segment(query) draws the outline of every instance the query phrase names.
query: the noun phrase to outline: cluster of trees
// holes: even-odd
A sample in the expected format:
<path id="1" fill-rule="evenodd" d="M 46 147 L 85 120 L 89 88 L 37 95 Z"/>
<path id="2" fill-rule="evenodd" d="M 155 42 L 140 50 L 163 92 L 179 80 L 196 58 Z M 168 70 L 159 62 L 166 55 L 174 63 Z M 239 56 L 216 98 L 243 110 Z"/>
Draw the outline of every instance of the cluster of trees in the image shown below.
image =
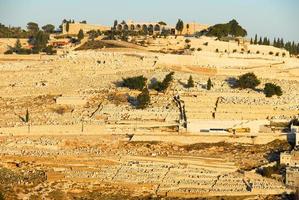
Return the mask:
<path id="1" fill-rule="evenodd" d="M 271 45 L 278 48 L 283 48 L 287 50 L 292 55 L 298 55 L 299 53 L 299 43 L 296 44 L 293 40 L 293 42 L 287 42 L 285 43 L 283 38 L 274 38 L 273 42 L 271 43 L 269 38 L 267 37 L 259 37 L 259 40 L 257 35 L 256 33 L 254 40 L 251 37 L 250 43 L 252 44 L 267 45 Z"/>
<path id="2" fill-rule="evenodd" d="M 130 89 L 136 90 L 140 90 L 140 91 L 144 89 L 146 85 L 147 81 L 147 78 L 143 76 L 134 76 L 136 77 L 123 78 L 123 81 L 122 86 L 125 87 L 129 88 Z"/>
<path id="3" fill-rule="evenodd" d="M 175 28 L 176 28 L 177 32 L 178 31 L 181 35 L 184 28 L 184 22 L 180 19 L 178 19 L 178 21 Z"/>
<path id="4" fill-rule="evenodd" d="M 293 42 L 287 42 L 284 46 L 285 49 L 292 55 L 299 55 L 299 43 L 296 44 L 293 40 Z"/>
<path id="5" fill-rule="evenodd" d="M 102 32 L 99 30 L 90 30 L 92 31 L 88 31 L 87 34 L 89 35 L 89 39 L 93 40 L 93 39 L 97 38 L 97 37 L 102 35 Z"/>
<path id="6" fill-rule="evenodd" d="M 191 88 L 195 86 L 194 83 L 193 77 L 190 75 L 186 85 L 187 88 Z M 207 86 L 206 84 L 207 87 L 207 90 L 211 90 L 213 86 L 211 79 L 209 78 L 207 82 Z"/>
<path id="7" fill-rule="evenodd" d="M 49 24 L 42 27 L 42 31 L 39 27 L 38 24 L 33 22 L 29 22 L 27 25 L 27 31 L 26 31 L 28 38 L 28 43 L 33 46 L 32 47 L 31 49 L 23 49 L 19 39 L 16 42 L 15 46 L 10 48 L 7 52 L 4 53 L 9 54 L 10 54 L 14 52 L 20 54 L 29 54 L 34 53 L 45 52 L 48 54 L 54 54 L 55 52 L 52 46 L 47 46 L 49 38 L 49 34 L 53 32 L 55 28 L 54 26 Z"/>
<path id="8" fill-rule="evenodd" d="M 257 45 L 255 44 L 264 45 L 270 45 L 270 39 L 266 37 L 262 38 L 261 36 L 258 40 L 258 37 L 256 33 L 254 40 L 251 38 L 250 43 L 250 44 L 254 44 Z"/>
<path id="9" fill-rule="evenodd" d="M 28 32 L 24 30 L 19 27 L 8 27 L 3 24 L 0 23 L 0 38 L 27 38 L 29 37 L 29 33 Z"/>
<path id="10" fill-rule="evenodd" d="M 217 24 L 209 28 L 208 29 L 207 36 L 214 36 L 220 38 L 229 36 L 236 37 L 244 37 L 247 35 L 247 31 L 239 25 L 239 23 L 235 20 L 234 19 L 229 22 L 224 24 Z"/>
<path id="11" fill-rule="evenodd" d="M 250 88 L 251 89 L 256 89 L 257 86 L 260 85 L 261 82 L 254 73 L 248 73 L 241 75 L 236 81 L 235 87 L 242 89 Z M 266 97 L 271 97 L 275 95 L 280 96 L 283 94 L 281 87 L 275 84 L 271 83 L 266 83 L 263 91 Z"/>
<path id="12" fill-rule="evenodd" d="M 123 82 L 122 85 L 131 89 L 133 89 L 141 91 L 141 92 L 137 97 L 137 101 L 138 103 L 136 107 L 139 109 L 145 109 L 150 103 L 150 96 L 149 91 L 147 85 L 147 78 L 146 78 L 143 76 L 134 76 L 136 77 L 123 78 Z M 170 73 L 166 75 L 162 82 L 158 81 L 151 85 L 151 89 L 153 89 L 160 92 L 165 92 L 170 85 L 173 80 L 173 78 L 174 72 L 170 72 Z"/>

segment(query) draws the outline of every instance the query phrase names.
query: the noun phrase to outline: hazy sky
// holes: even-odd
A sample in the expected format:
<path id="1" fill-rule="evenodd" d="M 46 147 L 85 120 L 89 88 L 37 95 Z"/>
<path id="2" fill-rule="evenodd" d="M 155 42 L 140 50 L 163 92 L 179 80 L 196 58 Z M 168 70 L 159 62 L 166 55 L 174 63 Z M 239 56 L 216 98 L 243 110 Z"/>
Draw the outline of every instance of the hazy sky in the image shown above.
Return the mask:
<path id="1" fill-rule="evenodd" d="M 294 40 L 299 42 L 299 0 L 0 0 L 0 23 L 7 25 L 26 27 L 27 22 L 32 21 L 36 22 L 41 25 L 49 23 L 57 25 L 64 19 L 87 20 L 88 23 L 111 25 L 113 24 L 114 19 L 123 20 L 131 19 L 135 21 L 158 21 L 162 20 L 170 24 L 175 24 L 178 18 L 182 18 L 184 22 L 189 22 L 194 21 L 206 24 L 224 23 L 234 18 L 248 31 L 250 37 L 256 33 L 263 36 L 276 37 L 282 37 L 286 40 Z"/>

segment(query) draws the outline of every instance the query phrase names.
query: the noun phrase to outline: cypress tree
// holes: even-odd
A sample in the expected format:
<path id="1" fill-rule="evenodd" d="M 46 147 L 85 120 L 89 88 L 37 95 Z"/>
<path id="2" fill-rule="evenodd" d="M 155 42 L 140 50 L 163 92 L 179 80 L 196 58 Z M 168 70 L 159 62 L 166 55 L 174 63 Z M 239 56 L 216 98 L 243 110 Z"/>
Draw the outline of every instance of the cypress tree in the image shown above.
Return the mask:
<path id="1" fill-rule="evenodd" d="M 80 41 L 84 38 L 84 34 L 82 29 L 80 29 L 77 36 L 79 41 Z"/>
<path id="2" fill-rule="evenodd" d="M 194 82 L 192 77 L 191 74 L 188 80 L 187 87 L 188 88 L 194 87 Z"/>
<path id="3" fill-rule="evenodd" d="M 276 42 L 276 38 L 274 38 L 273 45 L 275 48 L 277 46 Z"/>
<path id="4" fill-rule="evenodd" d="M 260 37 L 258 44 L 261 45 L 262 45 L 263 41 L 262 42 L 262 37 Z"/>
<path id="5" fill-rule="evenodd" d="M 254 42 L 255 46 L 258 42 L 257 39 L 258 41 L 257 37 L 257 33 L 255 36 Z"/>
<path id="6" fill-rule="evenodd" d="M 149 91 L 147 87 L 145 87 L 142 91 L 137 97 L 138 104 L 137 108 L 140 109 L 145 109 L 150 103 L 150 96 Z"/>
<path id="7" fill-rule="evenodd" d="M 278 37 L 276 47 L 280 48 L 280 43 L 281 45 L 280 40 L 280 39 Z"/>
<path id="8" fill-rule="evenodd" d="M 262 44 L 265 45 L 267 45 L 267 37 L 264 37 L 263 42 Z"/>

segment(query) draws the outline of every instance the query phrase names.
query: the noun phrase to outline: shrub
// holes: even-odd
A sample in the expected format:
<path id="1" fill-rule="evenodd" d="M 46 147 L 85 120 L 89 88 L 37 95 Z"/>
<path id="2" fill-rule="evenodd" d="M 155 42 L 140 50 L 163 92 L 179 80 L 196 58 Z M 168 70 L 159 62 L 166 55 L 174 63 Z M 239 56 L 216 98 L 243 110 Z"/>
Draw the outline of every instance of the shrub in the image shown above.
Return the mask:
<path id="1" fill-rule="evenodd" d="M 137 77 L 123 78 L 123 86 L 125 87 L 129 87 L 127 88 L 132 89 L 143 90 L 144 86 L 145 87 L 147 80 L 148 79 L 142 76 L 135 76 Z"/>
<path id="2" fill-rule="evenodd" d="M 195 51 L 195 48 L 192 48 L 189 50 L 194 51 Z"/>
<path id="3" fill-rule="evenodd" d="M 279 56 L 279 52 L 276 52 L 275 56 Z"/>
<path id="4" fill-rule="evenodd" d="M 274 54 L 271 50 L 269 53 L 269 55 L 273 55 Z"/>
<path id="5" fill-rule="evenodd" d="M 285 51 L 284 53 L 283 51 L 282 56 L 285 57 L 286 55 Z"/>
<path id="6" fill-rule="evenodd" d="M 5 50 L 4 54 L 13 54 L 13 51 L 10 49 L 6 51 Z"/>
<path id="7" fill-rule="evenodd" d="M 214 51 L 217 53 L 219 53 L 219 49 L 218 48 Z"/>
<path id="8" fill-rule="evenodd" d="M 208 46 L 208 42 L 204 42 L 206 43 L 203 43 L 203 45 Z"/>
<path id="9" fill-rule="evenodd" d="M 197 51 L 202 51 L 202 49 L 200 48 L 198 48 Z"/>
<path id="10" fill-rule="evenodd" d="M 186 39 L 185 42 L 186 43 L 190 43 L 192 41 L 190 39 Z"/>
<path id="11" fill-rule="evenodd" d="M 137 96 L 138 105 L 137 106 L 138 109 L 145 109 L 150 103 L 150 97 L 149 92 L 147 88 L 144 88 L 141 93 Z"/>
<path id="12" fill-rule="evenodd" d="M 187 87 L 188 88 L 194 87 L 194 82 L 192 77 L 191 74 L 188 80 Z"/>
<path id="13" fill-rule="evenodd" d="M 248 88 L 255 89 L 255 87 L 259 85 L 260 84 L 260 80 L 258 80 L 258 79 L 254 73 L 248 73 L 241 75 L 239 78 L 236 82 L 236 86 L 242 89 Z"/>
<path id="14" fill-rule="evenodd" d="M 257 51 L 256 54 L 260 54 L 260 51 Z"/>
<path id="15" fill-rule="evenodd" d="M 235 49 L 234 48 L 233 53 L 236 53 L 237 51 L 237 49 Z"/>
<path id="16" fill-rule="evenodd" d="M 268 97 L 272 97 L 274 95 L 280 96 L 282 95 L 282 91 L 281 87 L 276 85 L 272 83 L 266 83 L 264 88 L 264 92 L 267 98 Z"/>
<path id="17" fill-rule="evenodd" d="M 22 48 L 20 49 L 16 52 L 17 54 L 28 55 L 34 52 L 31 51 L 33 50 L 27 49 Z"/>
<path id="18" fill-rule="evenodd" d="M 249 54 L 252 52 L 249 50 L 246 52 Z"/>

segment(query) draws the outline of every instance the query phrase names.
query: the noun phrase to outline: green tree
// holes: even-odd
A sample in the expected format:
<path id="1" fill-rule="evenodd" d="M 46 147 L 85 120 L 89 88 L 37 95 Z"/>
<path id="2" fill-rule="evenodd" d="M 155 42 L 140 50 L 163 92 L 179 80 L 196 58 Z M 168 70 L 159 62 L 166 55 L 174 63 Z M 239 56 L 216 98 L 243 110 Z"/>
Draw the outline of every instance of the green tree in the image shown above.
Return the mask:
<path id="1" fill-rule="evenodd" d="M 53 33 L 55 29 L 55 26 L 51 24 L 48 24 L 42 27 L 42 28 L 44 32 L 49 33 Z"/>
<path id="2" fill-rule="evenodd" d="M 253 39 L 251 37 L 250 44 L 253 44 Z"/>
<path id="3" fill-rule="evenodd" d="M 116 20 L 114 20 L 114 25 L 113 26 L 114 30 L 115 30 L 118 24 L 118 21 Z"/>
<path id="4" fill-rule="evenodd" d="M 38 31 L 30 40 L 30 42 L 33 46 L 34 51 L 38 51 L 37 52 L 41 50 L 46 47 L 49 39 L 49 35 L 45 33 L 42 31 Z"/>
<path id="5" fill-rule="evenodd" d="M 272 97 L 274 95 L 280 96 L 282 95 L 282 91 L 281 87 L 275 84 L 271 83 L 266 83 L 264 88 L 264 92 L 267 98 L 268 97 Z"/>
<path id="6" fill-rule="evenodd" d="M 211 79 L 209 78 L 207 82 L 207 90 L 211 90 L 211 89 L 213 86 Z"/>
<path id="7" fill-rule="evenodd" d="M 82 29 L 80 29 L 77 35 L 78 40 L 80 41 L 84 38 L 84 34 Z"/>
<path id="8" fill-rule="evenodd" d="M 267 37 L 264 37 L 262 44 L 265 45 L 267 45 Z"/>
<path id="9" fill-rule="evenodd" d="M 189 31 L 190 25 L 188 24 L 186 25 L 187 33 L 189 36 Z"/>
<path id="10" fill-rule="evenodd" d="M 254 89 L 260 84 L 260 80 L 258 80 L 258 79 L 254 73 L 247 73 L 242 75 L 241 75 L 237 81 L 236 84 L 236 86 L 242 89 L 249 88 Z"/>
<path id="11" fill-rule="evenodd" d="M 194 82 L 192 76 L 190 75 L 188 80 L 187 87 L 187 88 L 191 88 L 194 87 Z"/>
<path id="12" fill-rule="evenodd" d="M 166 75 L 162 82 L 158 81 L 154 84 L 152 85 L 152 89 L 153 89 L 159 92 L 165 92 L 168 88 L 173 80 L 173 78 L 174 72 L 170 72 L 170 73 Z"/>
<path id="13" fill-rule="evenodd" d="M 262 37 L 260 37 L 258 44 L 261 45 L 263 44 Z"/>
<path id="14" fill-rule="evenodd" d="M 147 78 L 146 78 L 142 76 L 134 76 L 136 77 L 124 78 L 123 79 L 123 85 L 124 87 L 128 87 L 129 89 L 144 90 L 142 89 L 146 86 Z"/>
<path id="15" fill-rule="evenodd" d="M 180 19 L 178 19 L 178 21 L 176 25 L 176 29 L 180 34 L 181 35 L 184 28 L 184 24 L 182 20 Z"/>
<path id="16" fill-rule="evenodd" d="M 69 22 L 66 22 L 66 32 L 69 32 Z"/>
<path id="17" fill-rule="evenodd" d="M 150 103 L 150 96 L 149 91 L 147 87 L 145 87 L 142 91 L 137 97 L 138 104 L 137 107 L 139 109 L 145 109 Z"/>
<path id="18" fill-rule="evenodd" d="M 19 52 L 22 48 L 22 47 L 21 43 L 19 39 L 18 38 L 15 44 L 14 49 L 15 52 Z"/>
<path id="19" fill-rule="evenodd" d="M 254 44 L 256 45 L 258 42 L 258 38 L 257 34 L 255 35 Z"/>
<path id="20" fill-rule="evenodd" d="M 37 33 L 39 31 L 39 27 L 37 23 L 33 22 L 29 22 L 27 25 L 27 30 L 32 33 Z"/>

